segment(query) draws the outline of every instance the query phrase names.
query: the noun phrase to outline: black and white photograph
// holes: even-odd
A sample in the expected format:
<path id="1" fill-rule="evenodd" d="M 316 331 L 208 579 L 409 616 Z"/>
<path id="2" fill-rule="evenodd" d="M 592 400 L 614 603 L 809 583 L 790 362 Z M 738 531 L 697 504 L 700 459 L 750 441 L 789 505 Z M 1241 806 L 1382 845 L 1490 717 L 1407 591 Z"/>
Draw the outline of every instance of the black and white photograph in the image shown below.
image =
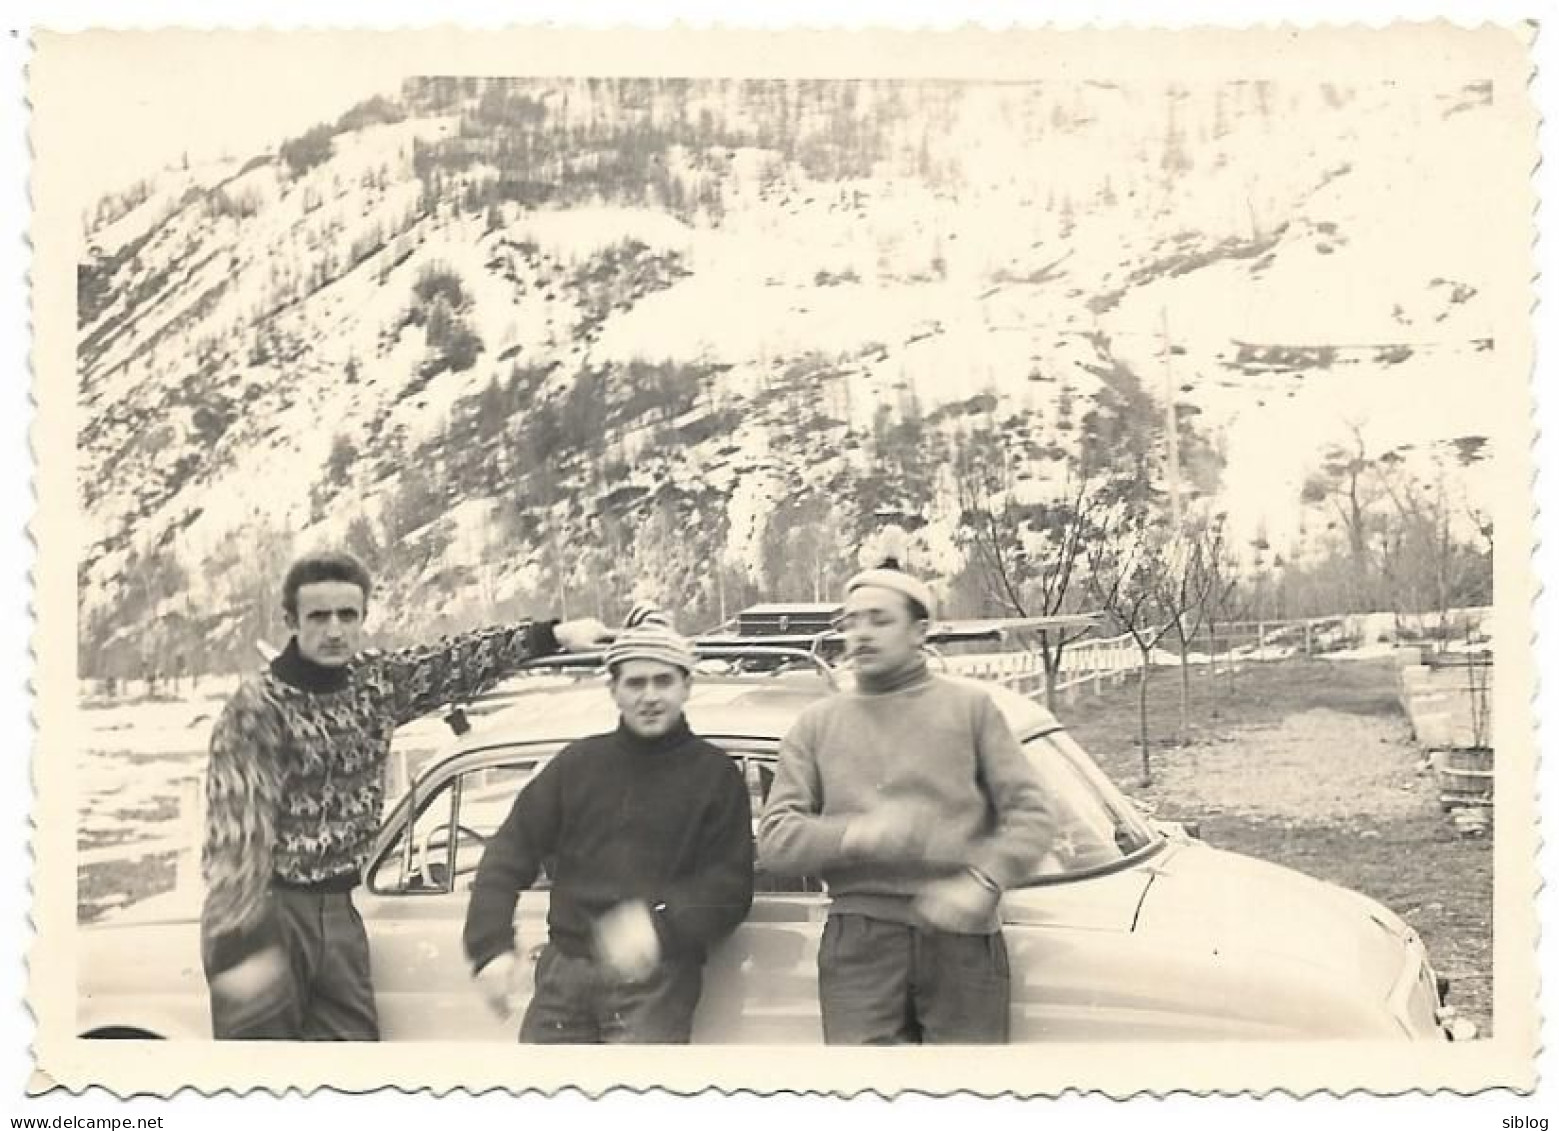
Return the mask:
<path id="1" fill-rule="evenodd" d="M 1530 320 L 1537 109 L 1527 88 L 1531 26 L 1408 24 L 1376 29 L 795 34 L 724 32 L 104 32 L 39 36 L 34 65 L 38 693 L 31 987 L 38 1071 L 67 1087 L 606 1086 L 1062 1091 L 1531 1087 L 1538 1048 Z M 80 78 L 139 92 L 106 108 Z M 787 1046 L 763 1061 L 719 1052 L 732 1045 Z M 292 69 L 285 91 L 239 77 Z M 935 1060 L 874 1046 L 941 1045 Z"/>

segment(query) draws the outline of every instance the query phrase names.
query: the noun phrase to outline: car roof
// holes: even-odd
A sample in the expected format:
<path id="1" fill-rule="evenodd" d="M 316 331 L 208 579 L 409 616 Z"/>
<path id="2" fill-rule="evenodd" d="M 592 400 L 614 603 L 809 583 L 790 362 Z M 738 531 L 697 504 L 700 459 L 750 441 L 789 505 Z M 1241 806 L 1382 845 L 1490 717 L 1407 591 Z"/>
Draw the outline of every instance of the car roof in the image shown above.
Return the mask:
<path id="1" fill-rule="evenodd" d="M 758 604 L 746 607 L 738 613 L 738 617 L 751 616 L 825 614 L 839 611 L 842 607 L 840 602 L 787 603 Z"/>
<path id="2" fill-rule="evenodd" d="M 812 671 L 792 671 L 773 674 L 697 675 L 685 711 L 693 731 L 705 736 L 778 741 L 807 706 L 838 691 L 821 675 Z M 459 745 L 457 750 L 476 750 L 496 745 L 565 742 L 615 729 L 619 715 L 600 672 L 586 672 L 561 685 L 555 678 L 528 688 L 523 679 L 507 685 L 506 691 L 513 696 L 510 704 L 492 712 Z M 1051 713 L 1035 702 L 1002 686 L 940 672 L 946 678 L 980 687 L 989 693 L 1015 732 L 1022 736 L 1059 725 Z"/>

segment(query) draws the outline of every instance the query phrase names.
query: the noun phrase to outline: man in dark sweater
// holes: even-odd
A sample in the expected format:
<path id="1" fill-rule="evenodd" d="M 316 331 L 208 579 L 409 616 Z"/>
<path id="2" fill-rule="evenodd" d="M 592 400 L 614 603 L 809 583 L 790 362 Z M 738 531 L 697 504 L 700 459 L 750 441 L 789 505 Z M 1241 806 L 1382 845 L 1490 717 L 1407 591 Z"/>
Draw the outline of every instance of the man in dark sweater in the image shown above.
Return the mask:
<path id="1" fill-rule="evenodd" d="M 607 652 L 610 689 L 622 716 L 617 730 L 570 743 L 522 791 L 505 821 L 486 849 L 473 884 L 463 938 L 479 989 L 500 1015 L 509 1016 L 526 975 L 515 953 L 514 911 L 519 894 L 533 884 L 546 860 L 552 877 L 548 942 L 535 967 L 535 990 L 522 1022 L 520 1040 L 535 1043 L 686 1043 L 690 1038 L 707 951 L 745 919 L 754 892 L 750 801 L 744 780 L 728 755 L 692 733 L 683 714 L 695 665 L 692 649 L 658 610 L 637 609 Z"/>
<path id="2" fill-rule="evenodd" d="M 819 992 L 825 1041 L 836 1044 L 1005 1042 L 1009 1031 L 1010 979 L 998 908 L 1001 890 L 1032 876 L 1055 834 L 1053 809 L 1016 739 L 992 699 L 978 686 L 930 673 L 922 651 L 934 605 L 929 587 L 894 567 L 861 572 L 848 583 L 842 627 L 857 677 L 856 687 L 805 709 L 781 744 L 775 781 L 758 832 L 763 868 L 779 874 L 822 875 L 833 898 L 819 951 Z"/>
<path id="3" fill-rule="evenodd" d="M 202 917 L 202 953 L 217 1039 L 378 1039 L 366 934 L 351 899 L 379 825 L 383 802 L 383 770 L 395 728 L 448 702 L 467 698 L 489 686 L 530 656 L 591 645 L 605 635 L 599 622 L 530 623 L 463 634 L 432 647 L 385 653 L 359 651 L 371 583 L 364 566 L 348 554 L 307 554 L 293 563 L 283 583 L 283 610 L 294 636 L 265 672 L 244 679 L 215 724 L 211 741 L 202 865 L 207 890 Z"/>

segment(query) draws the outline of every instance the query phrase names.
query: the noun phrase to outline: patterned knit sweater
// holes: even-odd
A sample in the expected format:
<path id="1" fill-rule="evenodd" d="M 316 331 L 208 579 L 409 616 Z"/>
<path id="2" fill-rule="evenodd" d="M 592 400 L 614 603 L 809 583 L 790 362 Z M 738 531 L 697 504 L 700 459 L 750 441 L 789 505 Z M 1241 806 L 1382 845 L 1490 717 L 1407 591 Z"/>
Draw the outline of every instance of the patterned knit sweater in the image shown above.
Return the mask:
<path id="1" fill-rule="evenodd" d="M 495 683 L 527 658 L 557 649 L 550 622 L 465 633 L 434 646 L 393 652 L 363 652 L 346 669 L 321 669 L 298 656 L 295 639 L 268 670 L 245 679 L 228 703 L 213 730 L 208 777 L 203 869 L 207 890 L 202 920 L 203 955 L 208 974 L 227 969 L 279 939 L 270 904 L 271 882 L 347 891 L 355 885 L 378 830 L 384 800 L 383 771 L 394 729 L 444 704 L 469 698 Z"/>

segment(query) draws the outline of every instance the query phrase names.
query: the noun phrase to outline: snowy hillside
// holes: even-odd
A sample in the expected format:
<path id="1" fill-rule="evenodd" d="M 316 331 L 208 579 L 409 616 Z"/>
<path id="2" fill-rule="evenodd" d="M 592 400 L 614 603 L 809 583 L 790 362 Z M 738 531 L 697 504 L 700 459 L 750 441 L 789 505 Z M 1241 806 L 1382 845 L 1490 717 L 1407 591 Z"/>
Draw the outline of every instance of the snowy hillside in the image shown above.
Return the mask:
<path id="1" fill-rule="evenodd" d="M 678 604 L 694 627 L 759 594 L 810 598 L 851 566 L 858 541 L 888 516 L 912 527 L 926 566 L 946 584 L 962 569 L 952 453 L 972 433 L 1000 437 L 1025 496 L 1043 501 L 1080 459 L 1099 467 L 1162 445 L 1165 393 L 1176 399 L 1186 490 L 1215 499 L 1244 531 L 1289 529 L 1319 450 L 1365 418 L 1374 451 L 1463 440 L 1465 452 L 1497 430 L 1479 385 L 1500 375 L 1475 198 L 1436 171 L 1495 157 L 1486 129 L 1489 91 L 1249 84 L 1166 90 L 1107 85 L 424 79 L 237 167 L 190 170 L 154 183 L 129 210 L 103 209 L 78 276 L 82 653 L 94 667 L 133 666 L 151 639 L 168 639 L 196 667 L 247 663 L 255 635 L 278 636 L 273 591 L 280 564 L 300 546 L 348 543 L 386 580 L 375 614 L 387 633 L 435 631 L 518 611 L 616 614 L 636 592 Z"/>

